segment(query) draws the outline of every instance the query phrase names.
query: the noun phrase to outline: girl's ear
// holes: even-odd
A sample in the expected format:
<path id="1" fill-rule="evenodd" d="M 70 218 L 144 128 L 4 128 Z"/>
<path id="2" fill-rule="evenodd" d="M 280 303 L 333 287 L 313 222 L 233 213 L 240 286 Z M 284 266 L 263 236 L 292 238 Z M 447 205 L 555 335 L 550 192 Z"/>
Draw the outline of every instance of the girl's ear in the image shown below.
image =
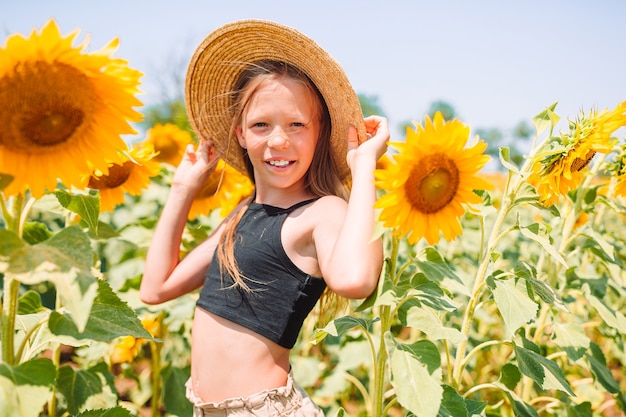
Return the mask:
<path id="1" fill-rule="evenodd" d="M 244 149 L 246 149 L 246 146 L 245 139 L 242 132 L 241 126 L 237 125 L 235 128 L 235 132 L 240 146 Z"/>

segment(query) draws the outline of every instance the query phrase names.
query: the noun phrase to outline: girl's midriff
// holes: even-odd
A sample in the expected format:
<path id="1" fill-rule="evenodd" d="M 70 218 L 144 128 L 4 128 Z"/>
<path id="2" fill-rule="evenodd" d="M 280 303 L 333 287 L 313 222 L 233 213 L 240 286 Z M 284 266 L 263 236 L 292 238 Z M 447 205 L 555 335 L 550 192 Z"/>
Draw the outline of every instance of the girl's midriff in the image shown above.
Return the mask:
<path id="1" fill-rule="evenodd" d="M 246 397 L 267 389 L 285 386 L 290 367 L 289 360 L 289 350 L 250 330 L 206 311 L 196 307 L 192 332 L 193 354 L 191 360 L 191 376 L 195 396 L 206 402 L 219 402 L 229 398 Z"/>

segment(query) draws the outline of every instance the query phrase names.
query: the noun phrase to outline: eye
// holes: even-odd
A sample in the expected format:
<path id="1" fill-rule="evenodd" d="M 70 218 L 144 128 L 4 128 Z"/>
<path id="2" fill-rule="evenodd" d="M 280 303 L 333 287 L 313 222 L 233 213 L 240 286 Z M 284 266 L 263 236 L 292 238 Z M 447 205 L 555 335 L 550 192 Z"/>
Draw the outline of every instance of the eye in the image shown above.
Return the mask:
<path id="1" fill-rule="evenodd" d="M 267 123 L 263 122 L 257 122 L 253 124 L 252 127 L 267 127 L 268 125 Z"/>

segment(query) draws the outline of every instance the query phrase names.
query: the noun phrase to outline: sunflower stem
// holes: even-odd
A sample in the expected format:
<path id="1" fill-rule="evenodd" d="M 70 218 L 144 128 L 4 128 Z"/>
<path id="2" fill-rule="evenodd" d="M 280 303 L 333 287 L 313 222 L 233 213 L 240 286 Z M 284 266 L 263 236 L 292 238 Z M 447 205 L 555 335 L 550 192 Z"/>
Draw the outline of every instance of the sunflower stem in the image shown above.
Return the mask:
<path id="1" fill-rule="evenodd" d="M 486 249 L 480 262 L 477 270 L 470 298 L 464 313 L 461 330 L 463 338 L 459 344 L 457 350 L 454 364 L 453 377 L 453 384 L 457 389 L 460 385 L 463 372 L 466 363 L 465 359 L 470 330 L 478 303 L 482 294 L 492 256 L 499 242 L 504 235 L 500 232 L 509 213 L 514 204 L 518 192 L 523 183 L 526 179 L 526 175 L 531 172 L 534 161 L 534 156 L 543 143 L 541 143 L 537 148 L 533 148 L 516 178 L 516 181 L 511 182 L 511 177 L 507 182 L 501 206 L 498 211 L 487 242 Z M 512 228 L 509 231 L 516 229 Z"/>
<path id="2" fill-rule="evenodd" d="M 3 362 L 9 365 L 15 365 L 14 344 L 15 324 L 17 312 L 19 290 L 20 282 L 4 273 L 3 278 L 3 288 L 2 315 L 0 319 L 2 355 Z M 22 236 L 22 231 L 19 226 L 23 202 L 23 196 L 17 195 L 11 204 L 12 213 L 8 211 L 3 199 L 3 212 L 7 229 L 14 232 L 20 237 Z"/>
<path id="3" fill-rule="evenodd" d="M 18 302 L 19 282 L 15 278 L 10 278 L 5 275 L 4 278 L 4 290 L 2 308 L 2 358 L 4 363 L 10 366 L 15 365 L 14 344 L 14 332 Z"/>
<path id="4" fill-rule="evenodd" d="M 387 305 L 383 305 L 379 307 L 380 325 L 380 334 L 378 350 L 375 360 L 374 367 L 374 375 L 371 383 L 372 385 L 370 389 L 372 401 L 372 409 L 371 415 L 374 417 L 383 417 L 385 384 L 385 374 L 388 358 L 385 343 L 385 335 L 391 328 L 391 307 Z M 390 279 L 395 285 L 398 279 L 397 262 L 400 241 L 397 237 L 392 235 L 391 238 L 391 255 L 389 259 L 390 265 Z"/>
<path id="5" fill-rule="evenodd" d="M 374 417 L 383 417 L 382 411 L 384 407 L 385 372 L 387 361 L 387 351 L 385 345 L 385 340 L 384 336 L 390 329 L 390 306 L 385 305 L 380 307 L 381 329 L 378 352 L 375 367 L 373 394 L 373 403 L 374 409 L 372 415 Z"/>
<path id="6" fill-rule="evenodd" d="M 8 230 L 11 230 L 10 224 L 9 224 L 11 220 L 11 214 L 8 209 L 6 199 L 4 195 L 4 193 L 0 192 L 0 207 L 2 216 L 5 226 Z"/>
<path id="7" fill-rule="evenodd" d="M 57 389 L 56 384 L 54 384 L 52 388 L 52 392 L 48 404 L 48 416 L 57 416 L 57 397 L 56 399 Z M 58 371 L 60 366 L 61 358 L 61 344 L 57 342 L 55 347 L 52 351 L 52 360 L 56 370 Z"/>
<path id="8" fill-rule="evenodd" d="M 513 201 L 513 195 L 508 195 L 503 201 L 490 234 L 486 251 L 479 265 L 474 282 L 473 289 L 466 308 L 464 314 L 461 330 L 463 337 L 457 349 L 457 353 L 455 359 L 453 374 L 453 381 L 456 388 L 460 385 L 469 334 L 475 311 L 477 305 L 485 283 L 487 272 L 491 259 L 491 255 L 494 251 L 499 238 L 499 232 L 503 225 L 508 211 Z"/>
<path id="9" fill-rule="evenodd" d="M 152 389 L 151 412 L 152 417 L 156 417 L 160 416 L 161 390 L 161 375 L 160 377 L 161 369 L 161 343 L 150 339 L 149 343 L 151 354 L 151 379 Z"/>

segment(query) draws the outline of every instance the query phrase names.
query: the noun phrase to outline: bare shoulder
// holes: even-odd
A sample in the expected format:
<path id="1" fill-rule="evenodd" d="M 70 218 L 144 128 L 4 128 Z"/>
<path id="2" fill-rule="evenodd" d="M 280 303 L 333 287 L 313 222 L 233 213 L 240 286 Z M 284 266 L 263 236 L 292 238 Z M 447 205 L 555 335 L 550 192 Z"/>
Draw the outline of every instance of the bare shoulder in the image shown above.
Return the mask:
<path id="1" fill-rule="evenodd" d="M 343 222 L 348 205 L 346 201 L 339 197 L 331 195 L 321 197 L 307 208 L 307 216 L 311 221 L 316 230 L 319 226 L 335 228 Z"/>
<path id="2" fill-rule="evenodd" d="M 319 207 L 329 208 L 333 207 L 340 208 L 347 208 L 347 202 L 340 197 L 333 195 L 328 195 L 321 197 L 313 204 Z"/>

